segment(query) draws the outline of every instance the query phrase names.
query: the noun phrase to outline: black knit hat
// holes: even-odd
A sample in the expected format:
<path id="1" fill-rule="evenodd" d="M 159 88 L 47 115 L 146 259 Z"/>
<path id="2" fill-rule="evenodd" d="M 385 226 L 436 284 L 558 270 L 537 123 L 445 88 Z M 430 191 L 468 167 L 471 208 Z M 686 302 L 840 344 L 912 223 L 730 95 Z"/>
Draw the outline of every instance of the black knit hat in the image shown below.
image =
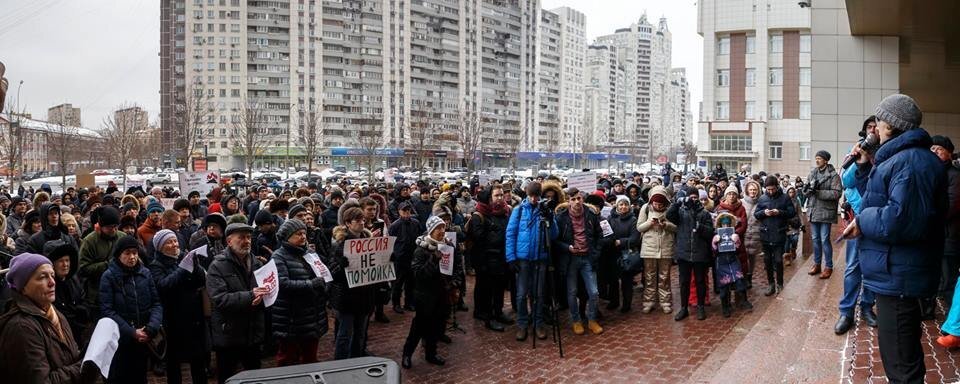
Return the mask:
<path id="1" fill-rule="evenodd" d="M 953 153 L 955 149 L 954 145 L 949 137 L 944 136 L 940 135 L 932 136 L 932 145 L 940 146 L 946 149 L 951 153 Z"/>
<path id="2" fill-rule="evenodd" d="M 828 162 L 830 161 L 831 157 L 830 153 L 825 150 L 819 150 L 816 154 L 815 156 L 823 159 Z"/>
<path id="3" fill-rule="evenodd" d="M 111 206 L 102 206 L 97 209 L 97 222 L 101 227 L 115 225 L 119 225 L 120 221 L 120 215 L 119 211 L 115 208 Z"/>

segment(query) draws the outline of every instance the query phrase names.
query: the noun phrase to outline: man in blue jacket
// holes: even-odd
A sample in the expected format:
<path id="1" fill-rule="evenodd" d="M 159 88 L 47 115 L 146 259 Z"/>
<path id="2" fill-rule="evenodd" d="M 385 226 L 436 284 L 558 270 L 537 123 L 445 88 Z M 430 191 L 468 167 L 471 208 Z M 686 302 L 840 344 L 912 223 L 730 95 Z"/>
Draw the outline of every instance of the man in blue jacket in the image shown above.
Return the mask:
<path id="1" fill-rule="evenodd" d="M 543 325 L 543 290 L 546 267 L 549 262 L 548 244 L 559 236 L 555 218 L 550 211 L 540 209 L 541 184 L 532 180 L 526 187 L 527 199 L 512 210 L 506 231 L 506 260 L 517 275 L 517 288 L 516 299 L 518 303 L 517 323 L 518 327 L 516 337 L 518 341 L 526 341 L 530 314 L 527 305 L 527 294 L 531 295 L 534 319 L 533 324 L 537 337 L 541 339 L 546 339 L 546 331 Z M 541 220 L 545 220 L 547 234 L 541 232 Z"/>
<path id="2" fill-rule="evenodd" d="M 859 216 L 844 230 L 844 237 L 851 238 L 859 237 L 859 252 L 864 288 L 875 293 L 878 312 L 878 335 L 880 352 L 886 375 L 891 383 L 923 383 L 926 370 L 921 342 L 922 331 L 920 298 L 930 297 L 936 293 L 944 238 L 943 229 L 947 204 L 945 168 L 930 150 L 932 140 L 928 133 L 920 127 L 922 115 L 914 100 L 907 95 L 895 94 L 884 98 L 876 109 L 877 127 L 881 145 L 872 162 L 868 154 L 861 154 L 858 163 L 857 182 L 862 198 L 862 209 Z"/>

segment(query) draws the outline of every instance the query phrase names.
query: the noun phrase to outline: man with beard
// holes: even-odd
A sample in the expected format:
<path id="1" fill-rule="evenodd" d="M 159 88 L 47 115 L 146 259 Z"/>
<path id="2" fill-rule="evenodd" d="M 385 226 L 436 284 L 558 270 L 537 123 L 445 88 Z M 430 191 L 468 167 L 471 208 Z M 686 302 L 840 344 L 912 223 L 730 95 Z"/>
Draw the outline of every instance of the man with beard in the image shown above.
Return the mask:
<path id="1" fill-rule="evenodd" d="M 79 276 L 85 283 L 85 301 L 90 311 L 90 319 L 99 319 L 99 288 L 101 276 L 108 266 L 108 262 L 114 246 L 119 237 L 126 236 L 125 232 L 117 231 L 120 223 L 120 213 L 113 206 L 103 206 L 98 209 L 98 228 L 86 236 L 81 242 L 79 254 Z"/>
<path id="2" fill-rule="evenodd" d="M 206 288 L 210 298 L 212 309 L 213 346 L 217 356 L 217 377 L 220 384 L 237 372 L 236 367 L 239 363 L 245 369 L 260 369 L 259 350 L 264 338 L 264 311 L 263 298 L 268 292 L 267 288 L 257 286 L 253 271 L 261 267 L 261 263 L 251 252 L 253 227 L 240 223 L 233 223 L 226 228 L 227 248 L 210 264 L 207 275 Z"/>
<path id="3" fill-rule="evenodd" d="M 831 157 L 829 152 L 820 149 L 815 156 L 816 166 L 807 178 L 808 186 L 803 192 L 807 199 L 807 211 L 812 230 L 814 260 L 812 269 L 807 274 L 812 275 L 820 274 L 820 279 L 828 279 L 833 273 L 833 251 L 830 236 L 832 224 L 837 223 L 838 207 L 838 202 L 841 195 L 840 178 L 833 165 L 828 163 Z M 824 268 L 821 274 L 821 258 L 824 258 Z"/>
<path id="4" fill-rule="evenodd" d="M 478 193 L 476 208 L 466 225 L 467 240 L 473 244 L 469 251 L 472 264 L 476 271 L 476 286 L 474 292 L 474 318 L 481 320 L 487 329 L 500 332 L 504 332 L 504 324 L 512 324 L 513 320 L 503 314 L 504 294 L 506 288 L 507 266 L 505 258 L 505 233 L 510 213 L 510 207 L 503 201 L 503 190 L 498 185 L 485 188 Z"/>

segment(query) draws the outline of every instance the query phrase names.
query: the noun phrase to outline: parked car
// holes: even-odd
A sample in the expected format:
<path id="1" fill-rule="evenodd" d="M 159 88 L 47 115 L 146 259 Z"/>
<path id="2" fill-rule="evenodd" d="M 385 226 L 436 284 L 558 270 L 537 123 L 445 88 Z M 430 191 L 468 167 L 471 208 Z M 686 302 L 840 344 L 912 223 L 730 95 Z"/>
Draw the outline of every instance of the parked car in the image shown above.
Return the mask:
<path id="1" fill-rule="evenodd" d="M 170 174 L 166 173 L 158 173 L 148 179 L 151 184 L 166 184 L 171 182 L 171 179 Z"/>

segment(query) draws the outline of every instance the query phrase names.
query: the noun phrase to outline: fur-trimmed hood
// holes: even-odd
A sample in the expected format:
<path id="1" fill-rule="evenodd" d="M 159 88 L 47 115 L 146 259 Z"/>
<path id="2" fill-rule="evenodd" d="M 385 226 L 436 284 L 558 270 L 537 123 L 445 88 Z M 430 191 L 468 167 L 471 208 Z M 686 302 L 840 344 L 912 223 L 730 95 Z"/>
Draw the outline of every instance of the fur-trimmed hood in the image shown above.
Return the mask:
<path id="1" fill-rule="evenodd" d="M 334 241 L 339 243 L 345 240 L 349 232 L 345 225 L 339 225 L 334 227 L 332 231 L 332 237 Z M 364 228 L 363 233 L 365 238 L 372 237 L 372 232 Z"/>
<path id="2" fill-rule="evenodd" d="M 739 224 L 739 219 L 734 215 L 726 211 L 718 213 L 714 220 L 714 224 L 715 228 L 720 228 L 720 220 L 723 218 L 730 218 L 732 221 L 731 227 L 735 227 Z"/>
<path id="3" fill-rule="evenodd" d="M 337 224 L 340 226 L 346 225 L 343 221 L 343 215 L 345 211 L 349 208 L 354 207 L 361 208 L 358 200 L 353 198 L 348 198 L 350 199 L 345 200 L 343 204 L 339 208 L 337 214 Z"/>
<path id="4" fill-rule="evenodd" d="M 560 182 L 553 180 L 545 180 L 541 185 L 541 196 L 545 195 L 547 191 L 553 191 L 555 196 L 557 196 L 556 200 L 558 205 L 563 204 L 567 202 L 567 198 L 565 193 L 564 193 Z"/>

